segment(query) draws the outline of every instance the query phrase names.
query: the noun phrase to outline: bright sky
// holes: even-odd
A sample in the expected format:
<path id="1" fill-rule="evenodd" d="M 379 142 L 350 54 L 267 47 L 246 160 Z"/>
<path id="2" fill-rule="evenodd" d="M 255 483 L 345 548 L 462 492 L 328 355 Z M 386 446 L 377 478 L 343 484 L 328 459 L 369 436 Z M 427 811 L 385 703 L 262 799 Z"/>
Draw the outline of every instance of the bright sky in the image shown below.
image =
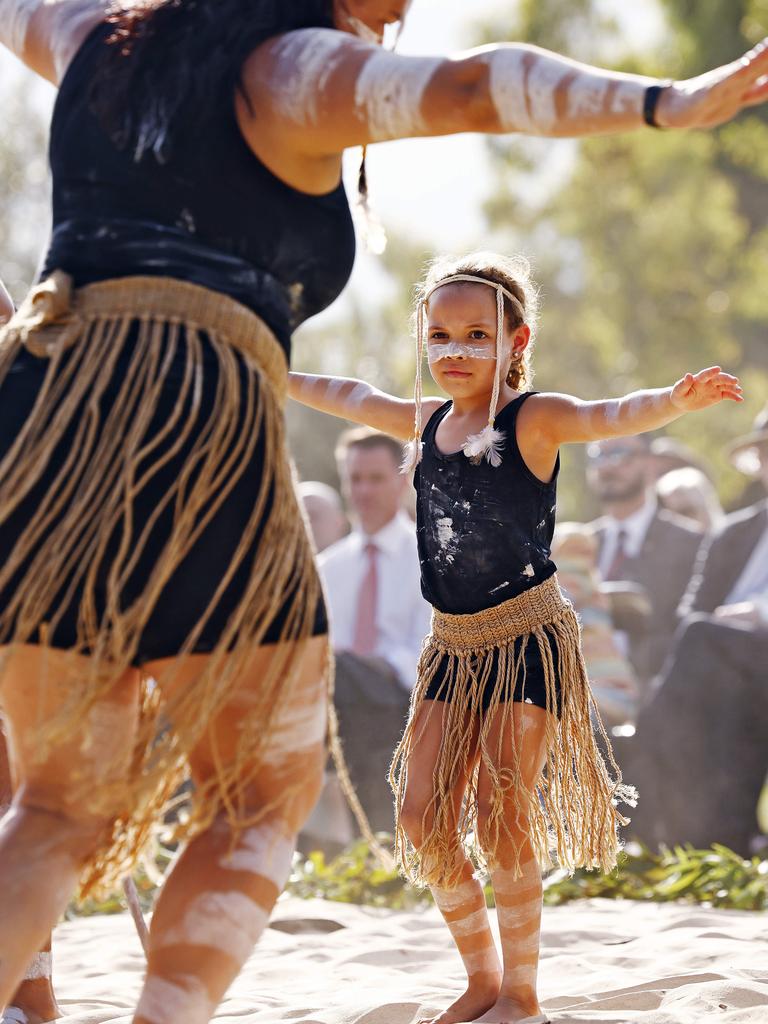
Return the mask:
<path id="1" fill-rule="evenodd" d="M 372 199 L 383 223 L 395 231 L 412 233 L 436 249 L 474 247 L 482 245 L 480 204 L 488 194 L 489 178 L 483 140 L 476 136 L 465 135 L 444 139 L 406 141 L 371 147 L 368 165 Z M 452 53 L 474 44 L 472 25 L 489 13 L 514 11 L 514 0 L 415 0 L 399 48 L 404 53 Z M 626 4 L 619 0 L 602 0 L 605 5 L 618 13 L 625 23 L 627 37 L 636 45 L 653 38 L 660 24 L 655 0 L 648 0 L 642 5 Z M 54 91 L 27 72 L 4 50 L 0 48 L 0 83 L 9 83 L 23 74 L 37 91 L 43 108 L 50 109 Z M 350 286 L 354 293 L 368 292 L 377 279 L 371 257 L 360 257 Z M 359 155 L 353 152 L 347 162 L 346 176 L 351 196 L 355 194 Z M 344 299 L 329 312 L 332 317 L 344 306 Z M 45 244 L 41 226 L 41 248 Z"/>

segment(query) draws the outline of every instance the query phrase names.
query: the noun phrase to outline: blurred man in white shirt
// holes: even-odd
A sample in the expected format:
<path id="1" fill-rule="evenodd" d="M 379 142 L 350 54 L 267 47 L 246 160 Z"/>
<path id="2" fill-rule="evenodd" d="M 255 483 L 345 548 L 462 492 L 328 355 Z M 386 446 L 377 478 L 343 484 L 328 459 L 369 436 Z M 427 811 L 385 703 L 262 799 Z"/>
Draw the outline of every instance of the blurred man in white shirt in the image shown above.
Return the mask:
<path id="1" fill-rule="evenodd" d="M 399 440 L 364 428 L 343 434 L 336 452 L 343 492 L 353 524 L 353 532 L 321 553 L 319 564 L 328 595 L 332 638 L 335 650 L 382 661 L 393 670 L 400 685 L 410 692 L 415 682 L 416 667 L 422 644 L 430 626 L 431 608 L 421 595 L 419 564 L 414 525 L 402 508 L 409 480 L 398 471 L 403 452 Z"/>
<path id="2" fill-rule="evenodd" d="M 387 775 L 393 753 L 406 722 L 410 693 L 416 681 L 416 668 L 423 641 L 430 628 L 431 608 L 421 595 L 419 563 L 414 524 L 402 509 L 410 480 L 399 472 L 403 446 L 392 437 L 362 427 L 342 435 L 336 452 L 343 493 L 353 528 L 351 534 L 324 550 L 318 559 L 328 598 L 331 636 L 337 658 L 335 699 L 343 747 L 353 783 L 374 830 L 393 832 L 393 805 Z M 319 806 L 304 831 L 310 833 L 304 845 L 311 845 L 312 836 L 330 836 L 332 822 L 338 823 L 337 783 L 331 775 Z"/>

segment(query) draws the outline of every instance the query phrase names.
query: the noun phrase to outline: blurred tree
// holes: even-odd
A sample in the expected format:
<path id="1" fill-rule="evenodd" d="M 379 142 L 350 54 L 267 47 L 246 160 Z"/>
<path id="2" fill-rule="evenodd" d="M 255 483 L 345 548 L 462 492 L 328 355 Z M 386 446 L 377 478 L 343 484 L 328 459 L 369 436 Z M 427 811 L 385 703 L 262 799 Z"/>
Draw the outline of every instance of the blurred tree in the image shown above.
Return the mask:
<path id="1" fill-rule="evenodd" d="M 748 398 L 743 407 L 716 410 L 679 421 L 668 429 L 715 463 L 723 495 L 727 500 L 743 487 L 743 479 L 728 467 L 722 453 L 723 440 L 747 428 L 768 390 L 768 358 L 766 354 L 768 245 L 768 116 L 761 110 L 749 113 L 715 133 L 646 132 L 585 140 L 579 144 L 548 140 L 493 139 L 488 145 L 496 168 L 496 186 L 485 208 L 497 247 L 532 253 L 544 291 L 543 318 L 536 364 L 539 387 L 594 397 L 671 382 L 686 370 L 719 362 L 743 376 Z M 686 77 L 733 58 L 768 31 L 768 0 L 662 1 L 668 32 L 651 54 L 614 52 L 613 67 Z M 606 22 L 600 0 L 584 0 L 564 6 L 554 0 L 523 0 L 515 36 L 587 60 L 605 60 L 605 38 L 617 46 L 616 26 Z M 569 453 L 562 483 L 562 516 L 582 516 L 592 513 L 583 489 L 579 454 Z M 541 202 L 533 209 L 516 198 L 531 179 L 545 179 Z M 500 24 L 484 26 L 483 39 L 500 38 Z"/>

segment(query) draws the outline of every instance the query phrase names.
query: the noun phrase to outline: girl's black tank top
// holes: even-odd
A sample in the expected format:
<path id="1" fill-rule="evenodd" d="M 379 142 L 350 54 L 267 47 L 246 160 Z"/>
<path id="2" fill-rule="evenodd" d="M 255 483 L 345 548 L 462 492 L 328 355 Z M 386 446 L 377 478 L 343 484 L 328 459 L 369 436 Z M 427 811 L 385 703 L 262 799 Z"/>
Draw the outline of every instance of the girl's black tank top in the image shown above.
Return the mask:
<path id="1" fill-rule="evenodd" d="M 423 432 L 423 453 L 414 478 L 417 500 L 417 533 L 423 596 L 439 611 L 454 614 L 473 613 L 493 607 L 540 584 L 557 571 L 549 555 L 556 516 L 556 482 L 560 465 L 559 454 L 551 481 L 542 483 L 525 464 L 516 441 L 516 424 L 519 411 L 534 391 L 517 397 L 498 413 L 494 425 L 505 434 L 501 465 L 494 468 L 485 460 L 475 465 L 460 451 L 446 455 L 438 450 L 435 439 L 437 428 L 453 404 L 449 401 L 434 413 Z"/>
<path id="2" fill-rule="evenodd" d="M 53 182 L 53 234 L 42 272 L 43 276 L 58 268 L 70 273 L 76 285 L 130 275 L 173 276 L 235 297 L 262 317 L 288 352 L 291 333 L 301 322 L 325 308 L 340 294 L 351 273 L 355 252 L 354 229 L 343 184 L 328 194 L 315 196 L 290 188 L 267 169 L 248 148 L 236 121 L 233 95 L 209 122 L 179 126 L 168 162 L 161 164 L 151 154 L 136 162 L 130 149 L 117 148 L 90 107 L 91 87 L 111 26 L 101 23 L 87 38 L 66 71 L 54 108 L 49 151 Z"/>

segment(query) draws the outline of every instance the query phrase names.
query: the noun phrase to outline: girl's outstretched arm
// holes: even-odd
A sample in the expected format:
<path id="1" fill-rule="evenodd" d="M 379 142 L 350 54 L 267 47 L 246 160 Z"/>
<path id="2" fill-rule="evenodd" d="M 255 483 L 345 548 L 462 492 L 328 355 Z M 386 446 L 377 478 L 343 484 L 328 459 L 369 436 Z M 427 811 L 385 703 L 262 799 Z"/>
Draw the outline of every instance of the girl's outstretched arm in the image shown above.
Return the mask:
<path id="1" fill-rule="evenodd" d="M 389 395 L 362 381 L 350 378 L 320 376 L 291 372 L 289 376 L 288 394 L 293 399 L 312 408 L 347 420 L 366 425 L 400 439 L 407 440 L 413 435 L 415 409 L 414 402 Z M 426 398 L 422 403 L 425 421 L 442 404 L 442 400 Z"/>
<path id="2" fill-rule="evenodd" d="M 11 297 L 0 280 L 0 325 L 6 322 L 12 317 L 14 310 L 14 306 Z"/>
<path id="3" fill-rule="evenodd" d="M 724 372 L 718 367 L 711 367 L 694 374 L 688 373 L 671 387 L 638 391 L 617 399 L 586 402 L 570 396 L 555 394 L 543 394 L 530 400 L 521 412 L 521 423 L 528 434 L 554 450 L 563 443 L 586 442 L 636 434 L 660 428 L 687 413 L 705 409 L 724 400 L 742 401 L 741 386 L 738 378 Z"/>

